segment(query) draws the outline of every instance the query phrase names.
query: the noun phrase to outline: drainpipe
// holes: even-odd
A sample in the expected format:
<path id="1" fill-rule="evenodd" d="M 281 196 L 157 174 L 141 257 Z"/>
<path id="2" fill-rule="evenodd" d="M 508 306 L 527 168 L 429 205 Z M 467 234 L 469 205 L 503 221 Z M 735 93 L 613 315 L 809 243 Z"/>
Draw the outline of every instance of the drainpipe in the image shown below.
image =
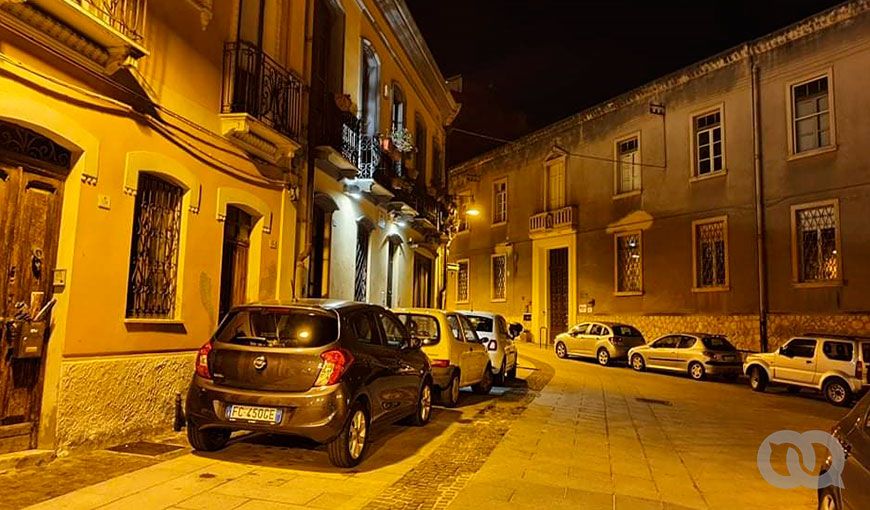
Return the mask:
<path id="1" fill-rule="evenodd" d="M 304 260 L 311 255 L 310 250 L 313 232 L 311 227 L 312 223 L 315 169 L 310 132 L 310 88 L 304 102 L 305 113 L 304 118 L 308 120 L 305 127 L 307 142 L 304 156 L 305 176 L 300 185 L 300 191 L 297 201 L 297 218 L 296 241 L 293 272 L 293 283 L 292 296 L 294 300 L 303 296 L 307 296 L 307 274 L 303 270 Z M 313 46 L 313 13 L 312 2 L 305 3 L 303 75 L 309 82 L 312 78 L 311 65 Z M 301 293 L 299 292 L 300 279 L 302 284 Z"/>
<path id="2" fill-rule="evenodd" d="M 761 102 L 759 89 L 760 85 L 760 69 L 756 62 L 752 47 L 749 46 L 749 57 L 751 76 L 752 114 L 752 132 L 754 151 L 755 209 L 756 221 L 756 252 L 757 262 L 759 331 L 761 351 L 768 352 L 768 346 L 767 325 L 768 311 L 767 268 L 765 241 L 765 218 L 763 184 L 763 168 L 760 123 Z"/>

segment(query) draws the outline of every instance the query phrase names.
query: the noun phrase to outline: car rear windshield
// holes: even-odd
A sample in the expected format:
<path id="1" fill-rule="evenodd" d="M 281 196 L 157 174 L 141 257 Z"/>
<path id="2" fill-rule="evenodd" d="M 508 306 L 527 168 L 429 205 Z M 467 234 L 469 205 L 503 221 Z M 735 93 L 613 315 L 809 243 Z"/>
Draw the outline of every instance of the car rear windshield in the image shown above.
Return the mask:
<path id="1" fill-rule="evenodd" d="M 615 336 L 626 337 L 641 337 L 642 335 L 638 330 L 631 326 L 625 325 L 613 325 L 612 328 Z"/>
<path id="2" fill-rule="evenodd" d="M 338 318 L 334 313 L 322 310 L 287 308 L 266 308 L 262 309 L 243 309 L 231 312 L 221 324 L 215 335 L 215 341 L 235 344 L 279 348 L 295 348 L 320 347 L 336 341 L 338 337 Z"/>
<path id="3" fill-rule="evenodd" d="M 823 352 L 828 359 L 839 361 L 852 361 L 853 357 L 853 343 L 826 341 L 823 345 Z"/>
<path id="4" fill-rule="evenodd" d="M 734 346 L 724 337 L 705 337 L 702 341 L 705 348 L 716 351 L 727 351 L 736 350 Z"/>
<path id="5" fill-rule="evenodd" d="M 439 343 L 440 339 L 440 329 L 438 321 L 436 318 L 428 315 L 401 313 L 397 315 L 402 323 L 406 326 L 411 336 L 420 340 L 424 346 L 435 345 Z"/>
<path id="6" fill-rule="evenodd" d="M 475 330 L 479 332 L 492 333 L 494 330 L 494 323 L 493 319 L 487 317 L 476 315 L 465 314 L 466 318 L 470 321 Z"/>

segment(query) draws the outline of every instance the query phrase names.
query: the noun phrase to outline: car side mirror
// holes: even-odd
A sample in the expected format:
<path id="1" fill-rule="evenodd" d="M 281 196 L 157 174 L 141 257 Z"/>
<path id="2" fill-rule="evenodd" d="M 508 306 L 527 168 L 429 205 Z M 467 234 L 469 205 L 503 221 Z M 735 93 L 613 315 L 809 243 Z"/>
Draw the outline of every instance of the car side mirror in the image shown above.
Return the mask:
<path id="1" fill-rule="evenodd" d="M 781 346 L 778 351 L 779 354 L 788 357 L 792 357 L 787 348 L 785 347 L 787 346 Z"/>
<path id="2" fill-rule="evenodd" d="M 524 329 L 521 323 L 511 323 L 508 329 L 509 337 L 512 339 L 518 338 Z"/>

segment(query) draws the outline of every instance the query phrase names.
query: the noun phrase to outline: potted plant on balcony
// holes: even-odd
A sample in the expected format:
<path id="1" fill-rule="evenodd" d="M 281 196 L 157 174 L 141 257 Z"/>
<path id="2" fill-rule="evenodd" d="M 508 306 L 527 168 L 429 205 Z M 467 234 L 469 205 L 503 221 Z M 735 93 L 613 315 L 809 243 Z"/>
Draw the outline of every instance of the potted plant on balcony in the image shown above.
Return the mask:
<path id="1" fill-rule="evenodd" d="M 351 114 L 355 114 L 356 108 L 349 94 L 335 94 L 335 102 L 340 111 Z"/>

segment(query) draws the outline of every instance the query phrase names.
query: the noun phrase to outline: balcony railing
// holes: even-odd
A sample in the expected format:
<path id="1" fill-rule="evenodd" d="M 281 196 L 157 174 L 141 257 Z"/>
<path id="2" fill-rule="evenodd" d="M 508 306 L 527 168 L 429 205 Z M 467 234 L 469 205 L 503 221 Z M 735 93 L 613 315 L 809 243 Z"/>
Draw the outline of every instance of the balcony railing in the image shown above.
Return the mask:
<path id="1" fill-rule="evenodd" d="M 538 233 L 557 229 L 574 227 L 576 219 L 576 206 L 568 206 L 555 210 L 542 212 L 531 216 L 529 222 L 529 229 L 530 233 Z"/>
<path id="2" fill-rule="evenodd" d="M 222 108 L 222 113 L 246 113 L 291 139 L 298 140 L 302 132 L 304 89 L 302 81 L 291 72 L 276 62 L 253 44 L 242 41 L 226 43 L 224 55 L 224 74 Z"/>
<path id="3" fill-rule="evenodd" d="M 84 10 L 135 42 L 140 44 L 143 39 L 146 0 L 71 0 Z"/>

